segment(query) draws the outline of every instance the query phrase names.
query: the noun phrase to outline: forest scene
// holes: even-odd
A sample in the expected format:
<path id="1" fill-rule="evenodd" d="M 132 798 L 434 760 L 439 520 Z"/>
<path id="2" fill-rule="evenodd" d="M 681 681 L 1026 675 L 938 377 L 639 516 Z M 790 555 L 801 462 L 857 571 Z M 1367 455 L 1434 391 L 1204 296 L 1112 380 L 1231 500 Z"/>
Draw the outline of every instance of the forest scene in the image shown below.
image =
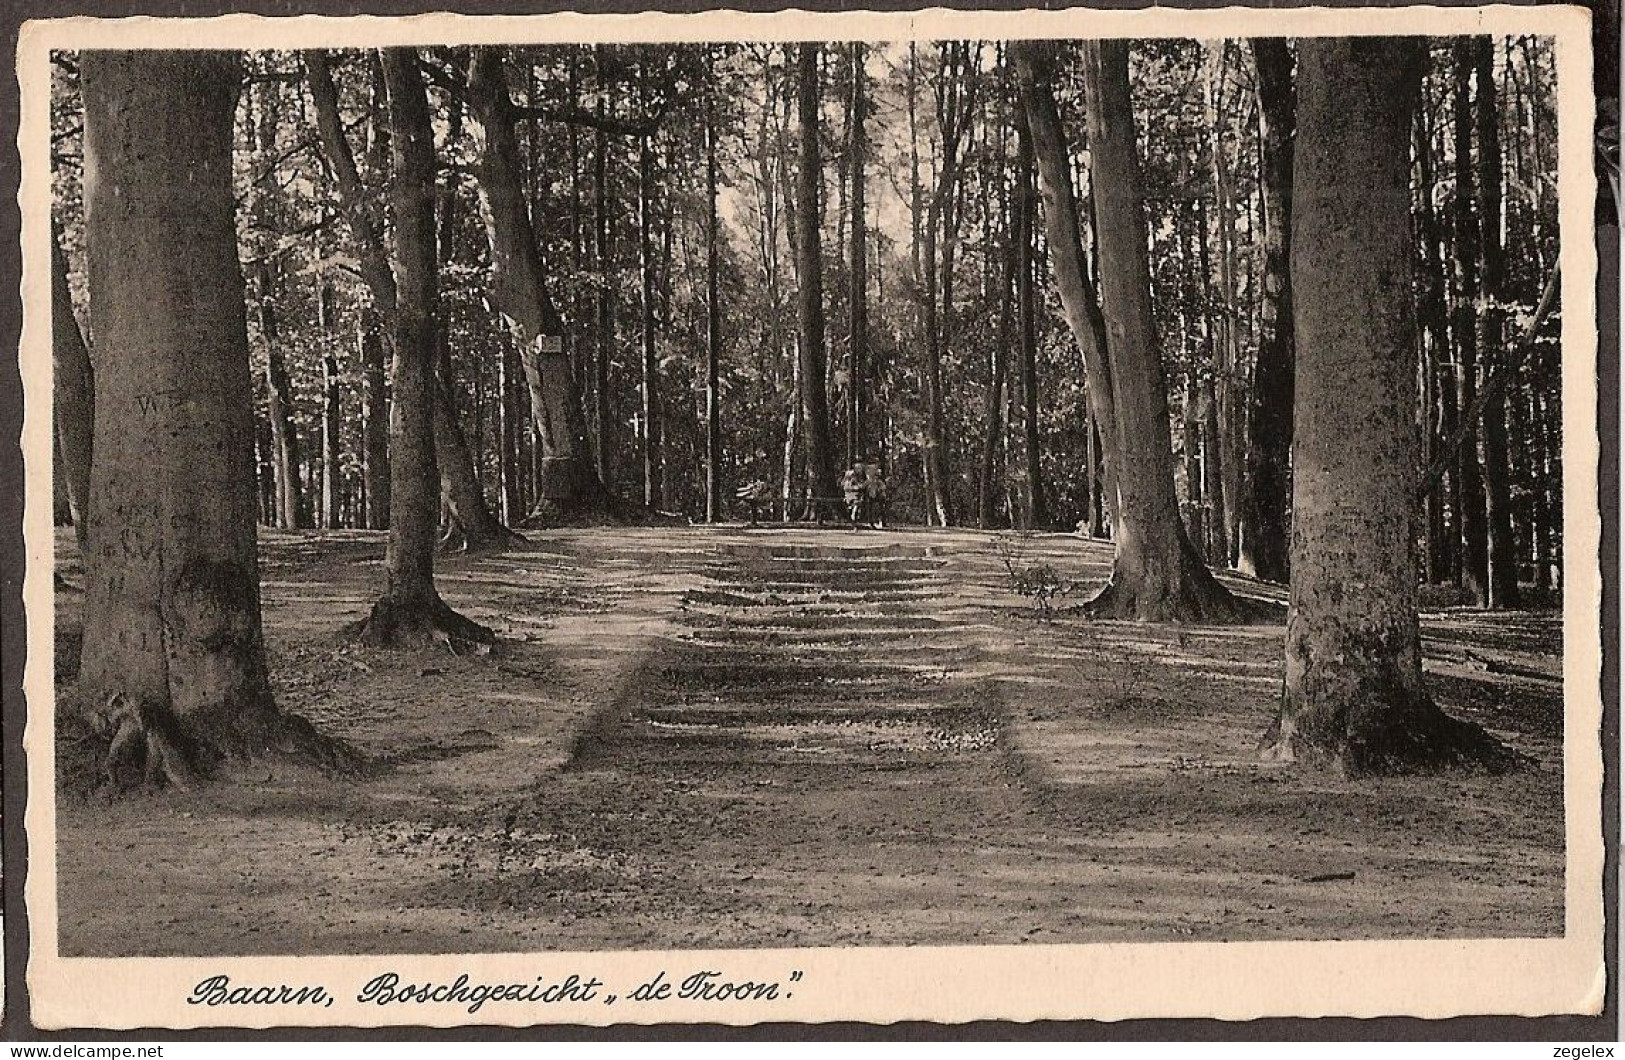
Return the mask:
<path id="1" fill-rule="evenodd" d="M 1563 459 L 1555 55 L 1550 37 L 1476 37 L 519 44 L 346 51 L 53 51 L 51 121 L 57 855 L 60 950 L 66 957 L 1546 936 L 1564 933 Z"/>

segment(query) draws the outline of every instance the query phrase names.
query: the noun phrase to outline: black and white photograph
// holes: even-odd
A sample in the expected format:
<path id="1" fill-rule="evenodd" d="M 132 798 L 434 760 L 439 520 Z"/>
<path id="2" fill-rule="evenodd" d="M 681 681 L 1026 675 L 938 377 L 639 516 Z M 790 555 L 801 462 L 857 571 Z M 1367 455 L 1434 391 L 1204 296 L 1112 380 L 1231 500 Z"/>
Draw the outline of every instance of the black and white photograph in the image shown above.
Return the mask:
<path id="1" fill-rule="evenodd" d="M 472 1024 L 1598 1012 L 1603 990 L 1595 245 L 1590 27 L 1583 10 L 1560 8 L 1360 11 L 984 12 L 31 22 L 22 38 L 29 582 L 30 988 L 39 1025 Z"/>

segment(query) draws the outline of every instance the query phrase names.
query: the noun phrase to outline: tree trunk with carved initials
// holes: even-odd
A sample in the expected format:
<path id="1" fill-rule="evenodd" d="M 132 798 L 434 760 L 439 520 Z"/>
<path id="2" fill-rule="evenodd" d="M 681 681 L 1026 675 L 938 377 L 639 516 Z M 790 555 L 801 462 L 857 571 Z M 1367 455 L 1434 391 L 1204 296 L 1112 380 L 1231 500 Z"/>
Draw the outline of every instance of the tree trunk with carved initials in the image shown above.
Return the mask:
<path id="1" fill-rule="evenodd" d="M 85 626 L 77 696 L 94 731 L 106 741 L 102 778 L 120 787 L 139 782 L 187 786 L 232 759 L 276 750 L 336 765 L 352 761 L 349 752 L 275 707 L 267 672 L 260 613 L 250 372 L 242 269 L 237 254 L 232 178 L 232 122 L 240 77 L 236 60 L 220 52 L 100 51 L 82 56 L 90 307 L 98 347 L 97 404 L 87 539 Z"/>

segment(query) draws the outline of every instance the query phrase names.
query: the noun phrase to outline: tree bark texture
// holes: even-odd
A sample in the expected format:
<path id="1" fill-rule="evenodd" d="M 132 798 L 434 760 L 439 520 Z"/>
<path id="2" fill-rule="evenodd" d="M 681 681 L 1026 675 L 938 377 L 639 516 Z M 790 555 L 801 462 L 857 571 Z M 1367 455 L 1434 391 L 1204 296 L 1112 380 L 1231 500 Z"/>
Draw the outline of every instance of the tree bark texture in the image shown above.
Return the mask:
<path id="1" fill-rule="evenodd" d="M 238 258 L 232 179 L 233 117 L 240 78 L 236 58 L 222 52 L 93 51 L 81 56 L 86 148 L 85 191 L 92 321 L 98 347 L 95 437 L 91 471 L 84 637 L 78 693 L 95 729 L 109 740 L 103 778 L 120 787 L 136 780 L 186 787 L 229 758 L 272 751 L 308 753 L 334 765 L 349 757 L 301 721 L 277 711 L 269 684 L 261 624 L 255 518 L 254 429 L 242 270 Z"/>
<path id="2" fill-rule="evenodd" d="M 468 87 L 471 115 L 480 129 L 479 185 L 492 259 L 494 299 L 515 338 L 527 384 L 542 469 L 537 508 L 527 522 L 543 524 L 619 517 L 618 509 L 599 476 L 593 462 L 580 391 L 571 371 L 562 321 L 548 293 L 545 273 L 523 188 L 522 167 L 514 125 L 517 115 L 507 89 L 500 50 L 481 46 L 471 61 Z"/>
<path id="3" fill-rule="evenodd" d="M 364 644 L 385 647 L 417 647 L 432 642 L 491 642 L 492 632 L 455 612 L 439 598 L 433 578 L 440 498 L 435 442 L 436 322 L 438 311 L 438 260 L 435 224 L 435 160 L 431 119 L 415 49 L 393 48 L 382 51 L 383 72 L 389 96 L 392 177 L 390 189 L 394 234 L 394 274 L 397 303 L 391 328 L 394 356 L 390 438 L 392 503 L 383 592 L 357 630 Z"/>
<path id="4" fill-rule="evenodd" d="M 711 85 L 706 100 L 705 146 L 706 150 L 706 362 L 704 412 L 705 420 L 705 516 L 707 522 L 715 523 L 722 518 L 722 435 L 720 381 L 720 366 L 722 347 L 722 312 L 720 287 L 718 192 L 718 126 L 713 95 L 717 86 Z M 714 63 L 707 67 L 714 75 Z"/>
<path id="5" fill-rule="evenodd" d="M 1240 571 L 1265 580 L 1286 582 L 1289 574 L 1289 528 L 1290 450 L 1293 426 L 1294 348 L 1292 293 L 1289 265 L 1291 241 L 1291 200 L 1295 106 L 1292 59 L 1285 39 L 1260 37 L 1251 42 L 1257 76 L 1261 151 L 1260 187 L 1264 217 L 1261 328 L 1247 423 L 1246 476 L 1237 563 Z"/>
<path id="6" fill-rule="evenodd" d="M 1497 96 L 1493 72 L 1493 43 L 1487 36 L 1473 38 L 1477 161 L 1476 200 L 1482 268 L 1481 283 L 1486 303 L 1478 315 L 1477 330 L 1480 361 L 1488 378 L 1511 370 L 1504 331 L 1505 315 L 1499 304 L 1506 299 L 1506 253 L 1501 225 L 1504 190 Z M 1488 542 L 1487 603 L 1492 609 L 1519 607 L 1517 548 L 1512 519 L 1511 466 L 1506 418 L 1506 386 L 1489 385 L 1483 414 L 1484 478 Z"/>
<path id="7" fill-rule="evenodd" d="M 821 269 L 820 233 L 822 168 L 819 140 L 819 45 L 808 43 L 796 46 L 796 97 L 799 128 L 795 235 L 799 285 L 798 312 L 800 331 L 800 380 L 801 406 L 813 513 L 821 517 L 839 517 L 840 499 L 834 467 L 827 393 L 827 362 Z"/>
<path id="8" fill-rule="evenodd" d="M 1455 154 L 1452 245 L 1455 281 L 1452 328 L 1456 344 L 1457 366 L 1457 410 L 1463 415 L 1476 404 L 1479 372 L 1478 302 L 1481 295 L 1479 229 L 1474 207 L 1474 172 L 1472 142 L 1473 114 L 1471 99 L 1474 48 L 1470 38 L 1458 38 L 1453 54 L 1453 105 Z M 1463 581 L 1474 602 L 1483 606 L 1488 600 L 1488 531 L 1482 465 L 1476 434 L 1458 452 Z"/>
<path id="9" fill-rule="evenodd" d="M 1435 706 L 1423 685 L 1418 619 L 1415 483 L 1418 472 L 1408 144 L 1423 44 L 1417 39 L 1318 38 L 1299 41 L 1300 105 L 1294 180 L 1295 232 L 1292 255 L 1298 366 L 1295 406 L 1293 557 L 1286 645 L 1286 677 L 1279 716 L 1264 738 L 1265 757 L 1319 763 L 1353 775 L 1465 764 L 1505 767 L 1513 757 L 1476 727 L 1451 719 Z"/>
<path id="10" fill-rule="evenodd" d="M 868 313 L 866 167 L 868 146 L 865 128 L 868 104 L 864 64 L 867 53 L 865 44 L 852 44 L 852 88 L 849 115 L 850 215 L 851 233 L 849 247 L 849 337 L 846 423 L 848 467 L 866 455 L 865 428 L 865 403 L 868 367 Z"/>
<path id="11" fill-rule="evenodd" d="M 73 305 L 66 258 L 57 229 L 52 227 L 52 324 L 54 436 L 60 456 L 66 495 L 82 559 L 88 560 L 86 545 L 94 428 L 94 375 L 92 363 Z"/>
<path id="12" fill-rule="evenodd" d="M 1243 617 L 1242 608 L 1200 561 L 1182 530 L 1174 484 L 1166 380 L 1151 307 L 1142 175 L 1138 159 L 1128 77 L 1128 41 L 1084 42 L 1082 56 L 1102 291 L 1101 303 L 1110 358 L 1113 416 L 1113 458 L 1116 487 L 1116 555 L 1110 584 L 1090 604 L 1096 614 L 1151 620 L 1199 619 L 1234 620 Z"/>

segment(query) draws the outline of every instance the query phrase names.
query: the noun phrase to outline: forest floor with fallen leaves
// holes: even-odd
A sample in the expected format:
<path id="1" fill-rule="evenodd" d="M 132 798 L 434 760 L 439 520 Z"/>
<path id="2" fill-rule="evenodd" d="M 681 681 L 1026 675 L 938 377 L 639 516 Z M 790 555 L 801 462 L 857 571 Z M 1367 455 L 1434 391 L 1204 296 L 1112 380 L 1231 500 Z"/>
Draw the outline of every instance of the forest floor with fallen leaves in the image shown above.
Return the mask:
<path id="1" fill-rule="evenodd" d="M 487 556 L 442 558 L 437 580 L 447 601 L 500 634 L 489 655 L 373 651 L 345 642 L 339 630 L 365 613 L 381 580 L 382 533 L 261 533 L 263 600 L 271 673 L 280 702 L 385 766 L 360 780 L 270 761 L 193 791 L 107 795 L 61 779 L 58 794 L 59 944 L 67 956 L 465 952 L 991 943 L 1552 936 L 1565 930 L 1560 613 L 1433 611 L 1423 617 L 1427 680 L 1444 709 L 1484 725 L 1533 761 L 1518 775 L 1347 780 L 1256 758 L 1282 683 L 1283 589 L 1230 577 L 1231 589 L 1276 605 L 1278 619 L 1240 628 L 1094 621 L 1061 610 L 1047 618 L 1012 590 L 1005 558 L 1090 586 L 1105 580 L 1111 546 L 1060 535 L 1018 539 L 968 531 L 759 529 L 733 527 L 538 531 L 529 547 Z M 70 531 L 58 536 L 58 701 L 71 689 L 83 585 Z"/>

